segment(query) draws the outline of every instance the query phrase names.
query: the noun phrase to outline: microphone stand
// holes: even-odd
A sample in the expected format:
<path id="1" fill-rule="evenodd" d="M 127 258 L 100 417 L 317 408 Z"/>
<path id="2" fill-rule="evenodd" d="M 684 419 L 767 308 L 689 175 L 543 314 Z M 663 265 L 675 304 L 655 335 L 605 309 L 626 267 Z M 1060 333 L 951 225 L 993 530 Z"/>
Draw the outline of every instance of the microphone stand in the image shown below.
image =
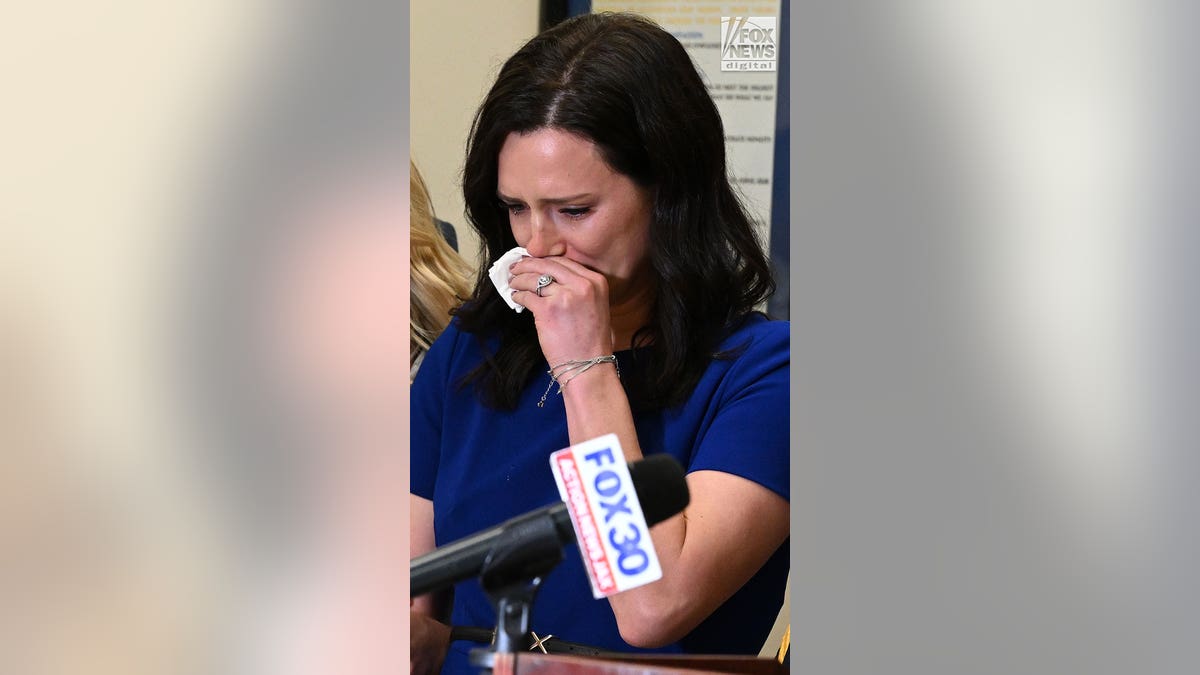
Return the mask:
<path id="1" fill-rule="evenodd" d="M 495 641 L 491 647 L 472 649 L 469 658 L 471 665 L 491 672 L 497 654 L 512 654 L 529 648 L 531 607 L 545 576 L 563 559 L 562 542 L 553 515 L 543 512 L 535 512 L 512 520 L 489 552 L 480 575 L 480 583 L 493 604 L 497 615 Z"/>

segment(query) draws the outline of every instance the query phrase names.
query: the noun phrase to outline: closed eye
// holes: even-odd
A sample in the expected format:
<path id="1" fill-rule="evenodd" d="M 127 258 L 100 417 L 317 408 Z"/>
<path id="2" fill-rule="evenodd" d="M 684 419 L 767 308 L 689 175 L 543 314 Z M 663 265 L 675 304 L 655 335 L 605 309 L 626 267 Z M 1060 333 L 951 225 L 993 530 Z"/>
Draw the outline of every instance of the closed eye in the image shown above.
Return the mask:
<path id="1" fill-rule="evenodd" d="M 520 203 L 499 201 L 499 206 L 513 215 L 517 215 L 524 211 L 525 205 Z"/>
<path id="2" fill-rule="evenodd" d="M 590 212 L 591 208 L 589 207 L 568 207 L 560 210 L 560 213 L 572 218 L 581 218 Z"/>

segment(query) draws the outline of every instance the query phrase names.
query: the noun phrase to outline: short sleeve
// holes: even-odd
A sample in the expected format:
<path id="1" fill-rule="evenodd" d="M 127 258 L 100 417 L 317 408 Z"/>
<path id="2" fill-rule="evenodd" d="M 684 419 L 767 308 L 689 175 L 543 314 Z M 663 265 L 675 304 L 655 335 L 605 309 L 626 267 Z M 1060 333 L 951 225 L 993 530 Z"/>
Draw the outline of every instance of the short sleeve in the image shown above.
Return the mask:
<path id="1" fill-rule="evenodd" d="M 734 336 L 723 348 L 734 349 L 744 346 L 725 372 L 706 413 L 707 422 L 687 471 L 714 470 L 739 476 L 760 484 L 790 501 L 790 404 L 790 323 L 783 321 L 762 321 L 750 330 Z"/>
<path id="2" fill-rule="evenodd" d="M 410 494 L 432 500 L 439 464 L 445 403 L 451 364 L 456 343 L 460 334 L 453 325 L 444 331 L 429 349 L 410 388 Z"/>

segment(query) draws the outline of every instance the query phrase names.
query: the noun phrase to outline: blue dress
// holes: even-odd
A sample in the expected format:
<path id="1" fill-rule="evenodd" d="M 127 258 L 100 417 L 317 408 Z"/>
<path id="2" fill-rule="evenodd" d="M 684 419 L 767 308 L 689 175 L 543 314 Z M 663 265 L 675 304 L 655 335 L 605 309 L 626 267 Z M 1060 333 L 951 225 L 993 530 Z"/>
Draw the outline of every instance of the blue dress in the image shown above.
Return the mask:
<path id="1" fill-rule="evenodd" d="M 498 411 L 480 404 L 472 386 L 455 385 L 484 358 L 477 337 L 459 330 L 455 322 L 433 343 L 411 388 L 411 492 L 433 502 L 436 544 L 440 546 L 497 524 L 509 518 L 560 501 L 548 461 L 549 453 L 570 445 L 563 400 L 552 390 L 543 409 L 537 406 L 550 377 L 535 378 L 513 411 Z M 719 351 L 736 350 L 734 358 L 713 360 L 685 405 L 634 416 L 642 454 L 669 453 L 689 471 L 716 470 L 750 479 L 789 500 L 789 323 L 753 315 L 726 338 Z M 640 650 L 623 643 L 608 601 L 593 599 L 577 546 L 564 547 L 565 559 L 547 576 L 531 612 L 532 631 L 615 651 L 637 652 L 758 654 L 778 612 L 789 566 L 787 540 L 752 579 L 698 627 L 678 642 L 657 650 Z M 496 614 L 476 579 L 456 585 L 451 621 L 456 625 L 494 627 Z M 461 641 L 451 643 L 443 673 L 474 673 L 466 654 L 480 644 Z M 633 352 L 617 352 L 622 374 L 636 367 Z"/>

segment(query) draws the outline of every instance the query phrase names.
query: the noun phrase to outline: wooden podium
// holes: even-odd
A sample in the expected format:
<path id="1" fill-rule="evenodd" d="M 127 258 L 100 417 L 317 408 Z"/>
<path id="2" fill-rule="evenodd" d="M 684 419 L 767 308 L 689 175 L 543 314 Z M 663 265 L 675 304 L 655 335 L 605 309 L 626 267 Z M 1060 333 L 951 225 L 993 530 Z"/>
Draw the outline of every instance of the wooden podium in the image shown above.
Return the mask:
<path id="1" fill-rule="evenodd" d="M 673 655 L 635 656 L 607 655 L 603 657 L 585 657 L 521 652 L 513 654 L 494 654 L 493 675 L 533 675 L 537 674 L 588 675 L 723 675 L 734 674 L 757 675 L 781 675 L 789 671 L 774 659 L 739 656 L 677 656 Z"/>

